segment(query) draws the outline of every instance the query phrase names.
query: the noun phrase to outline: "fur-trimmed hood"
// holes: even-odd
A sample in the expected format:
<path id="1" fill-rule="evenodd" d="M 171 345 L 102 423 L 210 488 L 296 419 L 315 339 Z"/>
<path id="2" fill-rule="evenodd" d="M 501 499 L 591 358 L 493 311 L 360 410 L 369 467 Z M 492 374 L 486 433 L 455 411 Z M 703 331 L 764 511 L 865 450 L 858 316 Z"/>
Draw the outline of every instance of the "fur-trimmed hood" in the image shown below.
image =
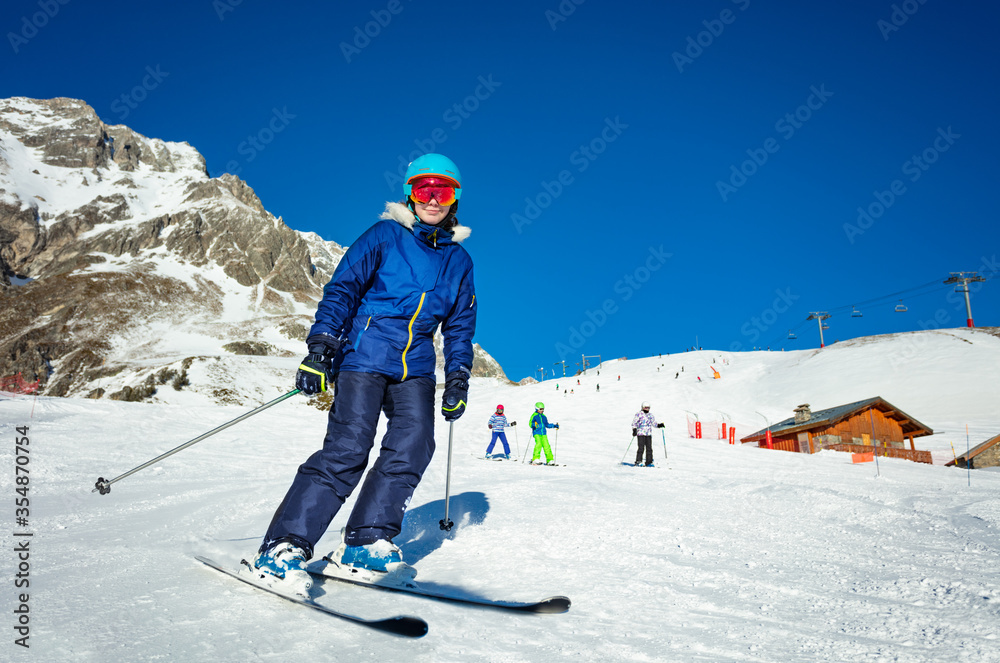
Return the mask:
<path id="1" fill-rule="evenodd" d="M 410 209 L 406 205 L 396 202 L 387 202 L 385 206 L 385 211 L 381 214 L 380 219 L 385 220 L 393 220 L 397 222 L 408 229 L 412 230 L 418 219 Z M 452 227 L 448 229 L 454 242 L 460 243 L 467 239 L 471 233 L 471 229 L 456 222 Z"/>

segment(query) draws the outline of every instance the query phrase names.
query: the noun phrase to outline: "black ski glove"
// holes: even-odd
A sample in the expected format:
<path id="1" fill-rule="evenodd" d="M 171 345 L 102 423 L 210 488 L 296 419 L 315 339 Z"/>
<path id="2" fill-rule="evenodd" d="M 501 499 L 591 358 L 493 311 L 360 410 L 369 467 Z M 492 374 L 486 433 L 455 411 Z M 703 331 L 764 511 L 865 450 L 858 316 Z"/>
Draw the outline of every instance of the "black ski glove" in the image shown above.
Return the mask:
<path id="1" fill-rule="evenodd" d="M 659 428 L 664 428 L 665 426 L 665 424 L 663 423 L 658 423 L 656 427 Z"/>
<path id="2" fill-rule="evenodd" d="M 441 411 L 447 421 L 452 422 L 461 417 L 465 410 L 468 393 L 468 372 L 464 370 L 450 372 L 446 378 Z"/>
<path id="3" fill-rule="evenodd" d="M 517 425 L 516 421 L 512 421 L 510 424 L 511 427 L 513 427 Z"/>
<path id="4" fill-rule="evenodd" d="M 325 391 L 333 385 L 336 375 L 332 367 L 332 363 L 340 344 L 339 339 L 325 338 L 322 342 L 314 340 L 308 343 L 309 353 L 301 362 L 296 375 L 295 384 L 296 388 L 306 395 L 313 395 Z"/>
<path id="5" fill-rule="evenodd" d="M 636 437 L 638 432 L 637 428 L 633 428 L 632 430 L 633 434 L 633 437 Z"/>

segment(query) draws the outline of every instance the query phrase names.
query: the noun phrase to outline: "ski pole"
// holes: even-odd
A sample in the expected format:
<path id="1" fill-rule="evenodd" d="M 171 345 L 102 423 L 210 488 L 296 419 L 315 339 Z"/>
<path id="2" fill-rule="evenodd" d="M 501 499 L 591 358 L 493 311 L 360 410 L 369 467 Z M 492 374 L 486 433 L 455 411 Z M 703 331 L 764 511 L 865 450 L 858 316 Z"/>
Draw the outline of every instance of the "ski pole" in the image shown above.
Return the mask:
<path id="1" fill-rule="evenodd" d="M 878 456 L 877 441 L 875 437 L 875 431 L 873 419 L 873 415 L 871 410 L 869 410 L 872 432 L 873 455 L 875 460 L 875 464 L 877 471 L 877 477 L 880 477 L 880 471 L 879 467 Z"/>
<path id="2" fill-rule="evenodd" d="M 530 444 L 526 443 L 526 448 L 524 453 L 522 457 L 522 464 L 524 463 L 526 459 L 527 453 L 530 447 Z"/>
<path id="3" fill-rule="evenodd" d="M 92 492 L 98 492 L 102 495 L 109 493 L 112 484 L 121 480 L 158 462 L 219 432 L 293 396 L 301 392 L 298 388 L 287 393 L 210 431 L 183 444 L 111 480 L 107 480 L 102 477 L 98 479 Z"/>
<path id="4" fill-rule="evenodd" d="M 664 451 L 665 455 L 665 459 L 668 459 L 667 450 L 665 442 L 665 433 L 663 429 L 661 429 L 661 436 L 663 440 Z"/>
<path id="5" fill-rule="evenodd" d="M 632 443 L 636 439 L 636 435 L 632 437 L 626 451 L 621 460 L 622 463 L 624 463 L 626 456 L 627 456 Z"/>
<path id="6" fill-rule="evenodd" d="M 557 460 L 558 436 L 559 429 L 557 425 L 556 430 L 554 437 L 553 448 L 553 461 Z"/>
<path id="7" fill-rule="evenodd" d="M 454 421 L 451 421 L 449 425 L 448 459 L 447 462 L 446 486 L 445 505 L 445 513 L 444 517 L 439 523 L 441 530 L 449 531 L 453 528 L 454 524 L 449 518 L 450 484 L 450 480 L 452 460 L 453 440 Z"/>
<path id="8" fill-rule="evenodd" d="M 521 455 L 520 453 L 519 444 L 516 426 L 516 422 L 511 426 L 514 430 L 515 438 L 517 453 L 517 455 Z"/>

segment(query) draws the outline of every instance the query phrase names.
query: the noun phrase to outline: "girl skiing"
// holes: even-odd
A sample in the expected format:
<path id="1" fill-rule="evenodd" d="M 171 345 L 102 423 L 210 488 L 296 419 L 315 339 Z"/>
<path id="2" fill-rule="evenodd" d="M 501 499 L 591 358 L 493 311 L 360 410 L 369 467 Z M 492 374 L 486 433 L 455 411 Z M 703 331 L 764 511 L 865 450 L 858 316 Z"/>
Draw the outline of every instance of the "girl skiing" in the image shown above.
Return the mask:
<path id="1" fill-rule="evenodd" d="M 488 426 L 492 431 L 492 439 L 486 451 L 486 458 L 490 456 L 498 439 L 501 441 L 504 449 L 504 459 L 509 459 L 510 451 L 504 429 L 509 425 L 504 414 L 504 406 L 499 403 L 494 414 L 488 422 Z"/>
<path id="2" fill-rule="evenodd" d="M 446 381 L 441 411 L 447 421 L 456 420 L 465 412 L 477 311 L 471 257 L 460 244 L 471 232 L 455 218 L 461 191 L 461 175 L 453 162 L 440 154 L 426 154 L 413 161 L 406 171 L 403 202 L 387 204 L 380 221 L 366 231 L 345 253 L 326 288 L 307 338 L 308 353 L 296 373 L 296 387 L 308 396 L 333 387 L 335 395 L 322 448 L 301 464 L 289 490 L 276 511 L 249 572 L 280 589 L 308 596 L 311 580 L 304 567 L 337 512 L 357 486 L 365 470 L 381 412 L 385 412 L 388 424 L 379 455 L 363 482 L 345 529 L 343 543 L 330 557 L 338 562 L 375 571 L 415 575 L 391 540 L 400 532 L 404 511 L 434 452 L 435 354 L 432 335 L 439 325 L 444 339 Z"/>

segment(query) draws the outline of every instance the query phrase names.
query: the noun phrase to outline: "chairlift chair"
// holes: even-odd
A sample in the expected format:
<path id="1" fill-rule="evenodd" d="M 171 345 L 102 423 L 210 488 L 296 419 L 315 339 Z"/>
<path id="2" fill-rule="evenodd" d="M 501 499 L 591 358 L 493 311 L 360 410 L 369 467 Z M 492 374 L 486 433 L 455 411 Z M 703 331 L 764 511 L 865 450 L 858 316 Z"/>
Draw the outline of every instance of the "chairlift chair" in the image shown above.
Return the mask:
<path id="1" fill-rule="evenodd" d="M 852 313 L 851 316 L 854 317 L 858 318 L 863 317 L 863 313 L 856 307 L 853 307 Z"/>
<path id="2" fill-rule="evenodd" d="M 907 308 L 902 302 L 900 299 L 900 303 L 895 306 L 895 312 L 907 312 Z"/>
<path id="3" fill-rule="evenodd" d="M 793 331 L 789 330 L 787 338 L 789 340 L 796 340 L 797 336 Z"/>

